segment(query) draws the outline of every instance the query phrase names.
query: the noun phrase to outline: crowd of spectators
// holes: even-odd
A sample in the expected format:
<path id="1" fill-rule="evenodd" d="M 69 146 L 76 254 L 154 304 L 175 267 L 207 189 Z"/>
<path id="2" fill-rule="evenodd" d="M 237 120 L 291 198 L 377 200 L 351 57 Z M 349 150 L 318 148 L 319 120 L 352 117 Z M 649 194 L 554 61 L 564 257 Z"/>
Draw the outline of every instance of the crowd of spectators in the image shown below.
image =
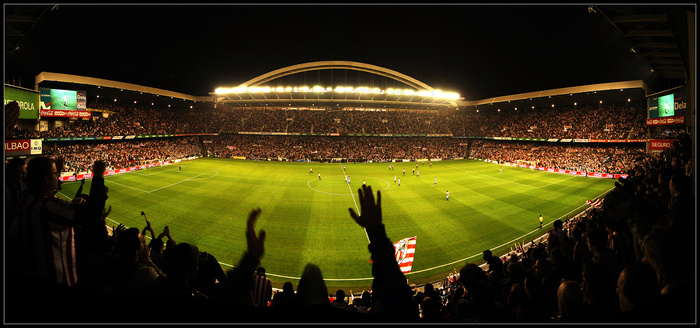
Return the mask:
<path id="1" fill-rule="evenodd" d="M 472 142 L 471 147 L 470 157 L 475 158 L 495 161 L 501 163 L 516 163 L 520 161 L 533 164 L 540 167 L 571 170 L 580 172 L 622 174 L 628 169 L 634 166 L 635 161 L 646 154 L 644 144 L 636 144 L 612 145 L 606 144 L 570 144 L 564 145 L 538 142 L 492 141 L 476 139 Z"/>
<path id="2" fill-rule="evenodd" d="M 172 161 L 178 159 L 196 156 L 202 156 L 201 146 L 198 137 L 179 137 L 173 138 L 119 140 L 111 141 L 87 141 L 65 142 L 57 143 L 52 147 L 42 149 L 46 155 L 63 158 L 64 162 L 63 173 L 78 174 L 91 172 L 91 167 L 95 160 L 100 159 L 106 163 L 108 170 L 114 170 L 157 162 Z"/>
<path id="3" fill-rule="evenodd" d="M 641 139 L 646 138 L 646 116 L 643 107 L 639 104 L 631 104 L 627 106 L 607 105 L 570 107 L 551 109 L 523 109 L 503 111 L 494 111 L 490 109 L 483 111 L 470 111 L 465 114 L 464 121 L 465 125 L 464 136 L 534 138 L 543 139 L 557 138 L 562 139 Z"/>
<path id="4" fill-rule="evenodd" d="M 642 153 L 627 170 L 628 177 L 614 181 L 614 189 L 605 195 L 602 206 L 568 221 L 554 220 L 545 240 L 513 255 L 500 265 L 485 253 L 486 270 L 470 260 L 461 267 L 451 287 L 437 290 L 429 283 L 420 291 L 411 288 L 396 262 L 394 250 L 382 220 L 381 192 L 373 192 L 369 185 L 358 190 L 361 214 L 350 209 L 350 216 L 368 235 L 373 277 L 372 290 L 360 298 L 347 298 L 341 289 L 330 295 L 320 268 L 310 262 L 304 269 L 295 291 L 292 283 L 260 305 L 255 305 L 255 273 L 265 252 L 266 231 L 254 228 L 263 211 L 254 208 L 247 216 L 246 249 L 234 269 L 224 270 L 212 255 L 190 243 L 176 242 L 167 226 L 159 236 L 145 214 L 144 228 L 109 227 L 105 219 L 112 209 L 104 206 L 109 192 L 103 176 L 107 165 L 96 152 L 90 170 L 95 174 L 88 195 L 80 189 L 68 202 L 54 197 L 59 185 L 57 179 L 65 165 L 61 156 L 37 156 L 25 163 L 12 161 L 5 182 L 6 244 L 6 322 L 153 323 L 302 322 L 351 323 L 355 322 L 410 323 L 691 323 L 695 322 L 696 226 L 692 140 L 686 135 L 660 153 Z M 244 213 L 225 213 L 230 217 L 243 217 Z M 122 146 L 112 149 L 118 155 Z"/>
<path id="5" fill-rule="evenodd" d="M 446 137 L 328 137 L 302 136 L 271 136 L 249 135 L 224 135 L 210 138 L 212 143 L 208 150 L 210 156 L 225 158 L 243 157 L 249 159 L 284 159 L 290 161 L 319 161 L 335 159 L 344 159 L 348 161 L 385 161 L 407 159 L 413 160 L 420 159 L 451 159 L 464 157 L 466 149 L 460 145 L 463 141 Z"/>
<path id="6" fill-rule="evenodd" d="M 255 109 L 234 109 L 226 111 L 213 109 L 183 109 L 157 108 L 148 104 L 121 105 L 94 103 L 87 107 L 108 111 L 107 115 L 94 111 L 91 118 L 70 121 L 66 126 L 38 133 L 24 129 L 15 129 L 12 138 L 40 137 L 44 138 L 131 135 L 146 135 L 196 133 L 237 133 L 242 132 L 344 134 L 387 134 L 444 135 L 480 137 L 510 137 L 548 139 L 552 138 L 569 139 L 647 139 L 646 114 L 641 104 L 585 106 L 570 108 L 502 110 L 473 110 L 455 111 L 446 115 L 433 111 L 378 111 Z"/>

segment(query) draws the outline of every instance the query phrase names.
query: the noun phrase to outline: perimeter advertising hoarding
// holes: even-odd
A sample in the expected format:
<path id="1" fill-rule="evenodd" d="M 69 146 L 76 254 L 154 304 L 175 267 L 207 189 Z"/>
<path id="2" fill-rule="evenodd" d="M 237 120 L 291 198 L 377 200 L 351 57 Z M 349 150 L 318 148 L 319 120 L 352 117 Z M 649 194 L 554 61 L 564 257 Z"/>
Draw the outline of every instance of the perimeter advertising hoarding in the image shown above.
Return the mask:
<path id="1" fill-rule="evenodd" d="M 662 151 L 667 148 L 671 147 L 671 146 L 676 140 L 665 139 L 663 140 L 650 140 L 649 146 L 649 150 L 655 152 Z"/>
<path id="2" fill-rule="evenodd" d="M 677 117 L 657 118 L 648 118 L 646 124 L 648 126 L 662 125 L 666 125 L 685 124 L 685 116 L 675 116 Z"/>
<path id="3" fill-rule="evenodd" d="M 42 139 L 24 139 L 22 140 L 6 140 L 4 143 L 5 151 L 5 156 L 28 155 L 42 155 Z"/>
<path id="4" fill-rule="evenodd" d="M 4 93 L 4 104 L 6 105 L 13 101 L 17 101 L 20 108 L 20 114 L 19 119 L 39 119 L 40 99 L 40 94 L 35 91 L 5 84 Z"/>

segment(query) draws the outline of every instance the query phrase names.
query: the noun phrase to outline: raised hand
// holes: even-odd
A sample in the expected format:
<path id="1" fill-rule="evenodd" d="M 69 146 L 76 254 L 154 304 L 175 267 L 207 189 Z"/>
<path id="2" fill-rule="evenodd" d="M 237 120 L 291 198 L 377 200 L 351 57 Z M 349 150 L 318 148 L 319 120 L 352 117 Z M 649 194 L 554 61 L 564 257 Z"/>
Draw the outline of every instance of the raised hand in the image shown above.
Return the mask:
<path id="1" fill-rule="evenodd" d="M 377 225 L 382 224 L 381 201 L 381 192 L 377 191 L 377 200 L 375 204 L 371 186 L 366 186 L 364 185 L 358 190 L 361 214 L 357 214 L 353 208 L 349 208 L 350 215 L 358 224 L 364 228 L 368 228 Z"/>
<path id="2" fill-rule="evenodd" d="M 113 235 L 117 237 L 118 238 L 119 233 L 120 233 L 126 230 L 126 227 L 122 224 L 120 223 L 115 229 L 113 226 Z"/>
<path id="3" fill-rule="evenodd" d="M 20 109 L 19 105 L 17 101 L 13 101 L 5 105 L 5 135 L 6 139 L 11 139 L 12 132 L 18 121 L 20 114 Z"/>
<path id="4" fill-rule="evenodd" d="M 250 213 L 247 222 L 246 236 L 247 244 L 247 250 L 249 254 L 259 260 L 261 259 L 264 254 L 264 241 L 266 237 L 266 233 L 264 230 L 260 230 L 259 234 L 256 234 L 254 226 L 257 219 L 261 212 L 260 208 L 254 208 Z"/>
<path id="5" fill-rule="evenodd" d="M 98 160 L 94 162 L 92 170 L 94 176 L 103 177 L 105 172 L 106 166 L 105 162 L 101 160 Z"/>

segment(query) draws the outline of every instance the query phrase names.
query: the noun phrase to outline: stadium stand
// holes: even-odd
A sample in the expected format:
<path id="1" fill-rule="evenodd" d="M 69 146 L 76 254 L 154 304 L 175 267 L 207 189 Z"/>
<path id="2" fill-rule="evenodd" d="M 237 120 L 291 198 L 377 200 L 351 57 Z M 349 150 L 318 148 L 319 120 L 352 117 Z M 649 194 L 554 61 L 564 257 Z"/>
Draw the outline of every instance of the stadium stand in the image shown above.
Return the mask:
<path id="1" fill-rule="evenodd" d="M 487 113 L 455 113 L 442 118 L 438 113 L 252 110 L 237 110 L 209 115 L 197 115 L 197 110 L 166 111 L 145 106 L 90 105 L 110 111 L 109 116 L 72 122 L 70 126 L 40 133 L 13 128 L 11 139 L 173 134 L 151 140 L 67 141 L 47 143 L 46 156 L 63 159 L 64 172 L 91 172 L 95 161 L 103 161 L 109 170 L 152 162 L 199 156 L 254 159 L 317 160 L 379 161 L 401 159 L 473 157 L 501 162 L 530 161 L 544 167 L 600 173 L 625 173 L 628 177 L 610 181 L 616 186 L 604 199 L 602 205 L 563 222 L 556 249 L 548 235 L 501 257 L 504 272 L 488 273 L 474 263 L 469 263 L 440 283 L 412 288 L 395 265 L 383 224 L 374 217 L 353 217 L 358 224 L 368 230 L 374 261 L 374 289 L 365 297 L 348 296 L 343 307 L 332 306 L 319 268 L 306 267 L 295 294 L 292 286 L 285 286 L 286 305 L 255 307 L 249 297 L 253 273 L 263 253 L 264 239 L 254 231 L 255 211 L 249 213 L 248 248 L 235 270 L 224 273 L 217 261 L 190 244 L 169 245 L 158 264 L 143 252 L 149 248 L 141 232 L 118 229 L 111 234 L 103 227 L 76 235 L 76 247 L 86 247 L 86 240 L 102 240 L 86 259 L 91 270 L 79 271 L 76 288 L 27 274 L 17 262 L 9 262 L 6 272 L 6 323 L 99 322 L 124 323 L 371 322 L 494 323 L 569 323 L 573 322 L 636 323 L 665 322 L 686 323 L 695 321 L 694 232 L 691 143 L 690 136 L 679 131 L 662 132 L 662 136 L 679 139 L 660 153 L 649 153 L 636 143 L 610 146 L 485 140 L 489 137 L 619 139 L 644 138 L 644 112 L 640 105 L 569 108 L 553 111 L 540 110 Z M 640 262 L 652 268 L 659 286 L 642 295 L 634 294 L 633 287 L 644 272 Z M 244 134 L 240 132 L 336 133 L 342 136 L 285 136 Z M 116 280 L 107 273 L 116 268 L 131 275 L 130 281 Z M 351 134 L 385 134 L 419 135 L 412 137 L 347 136 Z M 22 234 L 6 234 L 7 243 L 23 244 Z M 621 270 L 606 276 L 605 263 L 615 263 Z M 9 248 L 11 258 L 23 258 L 22 248 Z M 18 206 L 18 201 L 6 198 L 6 212 Z M 201 136 L 174 135 L 212 133 L 205 145 Z M 362 201 L 375 206 L 371 190 Z M 178 282 L 168 278 L 168 272 L 180 272 Z M 213 276 L 222 284 L 210 285 Z M 450 135 L 430 138 L 427 134 Z"/>

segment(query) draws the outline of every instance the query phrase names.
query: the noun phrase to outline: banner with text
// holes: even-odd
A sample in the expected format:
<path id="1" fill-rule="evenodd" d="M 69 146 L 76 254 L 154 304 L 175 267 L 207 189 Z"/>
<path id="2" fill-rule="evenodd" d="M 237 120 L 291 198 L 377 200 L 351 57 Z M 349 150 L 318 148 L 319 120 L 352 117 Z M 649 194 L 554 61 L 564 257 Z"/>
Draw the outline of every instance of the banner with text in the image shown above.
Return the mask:
<path id="1" fill-rule="evenodd" d="M 660 151 L 670 147 L 676 140 L 666 139 L 668 140 L 650 140 L 649 149 L 652 151 Z"/>
<path id="2" fill-rule="evenodd" d="M 20 108 L 20 112 L 19 119 L 39 119 L 40 99 L 40 94 L 35 91 L 18 87 L 5 84 L 4 92 L 4 104 L 6 105 L 13 101 L 17 101 Z"/>
<path id="3" fill-rule="evenodd" d="M 5 156 L 26 155 L 38 155 L 42 154 L 42 139 L 25 139 L 23 140 L 6 140 L 4 144 L 5 144 Z"/>
<path id="4" fill-rule="evenodd" d="M 91 118 L 91 111 L 63 110 L 41 109 L 40 112 L 41 117 L 65 117 L 72 118 L 70 117 L 77 118 Z"/>
<path id="5" fill-rule="evenodd" d="M 646 125 L 649 126 L 666 125 L 685 124 L 685 116 L 674 116 L 676 117 L 656 118 L 650 118 L 646 120 Z"/>

